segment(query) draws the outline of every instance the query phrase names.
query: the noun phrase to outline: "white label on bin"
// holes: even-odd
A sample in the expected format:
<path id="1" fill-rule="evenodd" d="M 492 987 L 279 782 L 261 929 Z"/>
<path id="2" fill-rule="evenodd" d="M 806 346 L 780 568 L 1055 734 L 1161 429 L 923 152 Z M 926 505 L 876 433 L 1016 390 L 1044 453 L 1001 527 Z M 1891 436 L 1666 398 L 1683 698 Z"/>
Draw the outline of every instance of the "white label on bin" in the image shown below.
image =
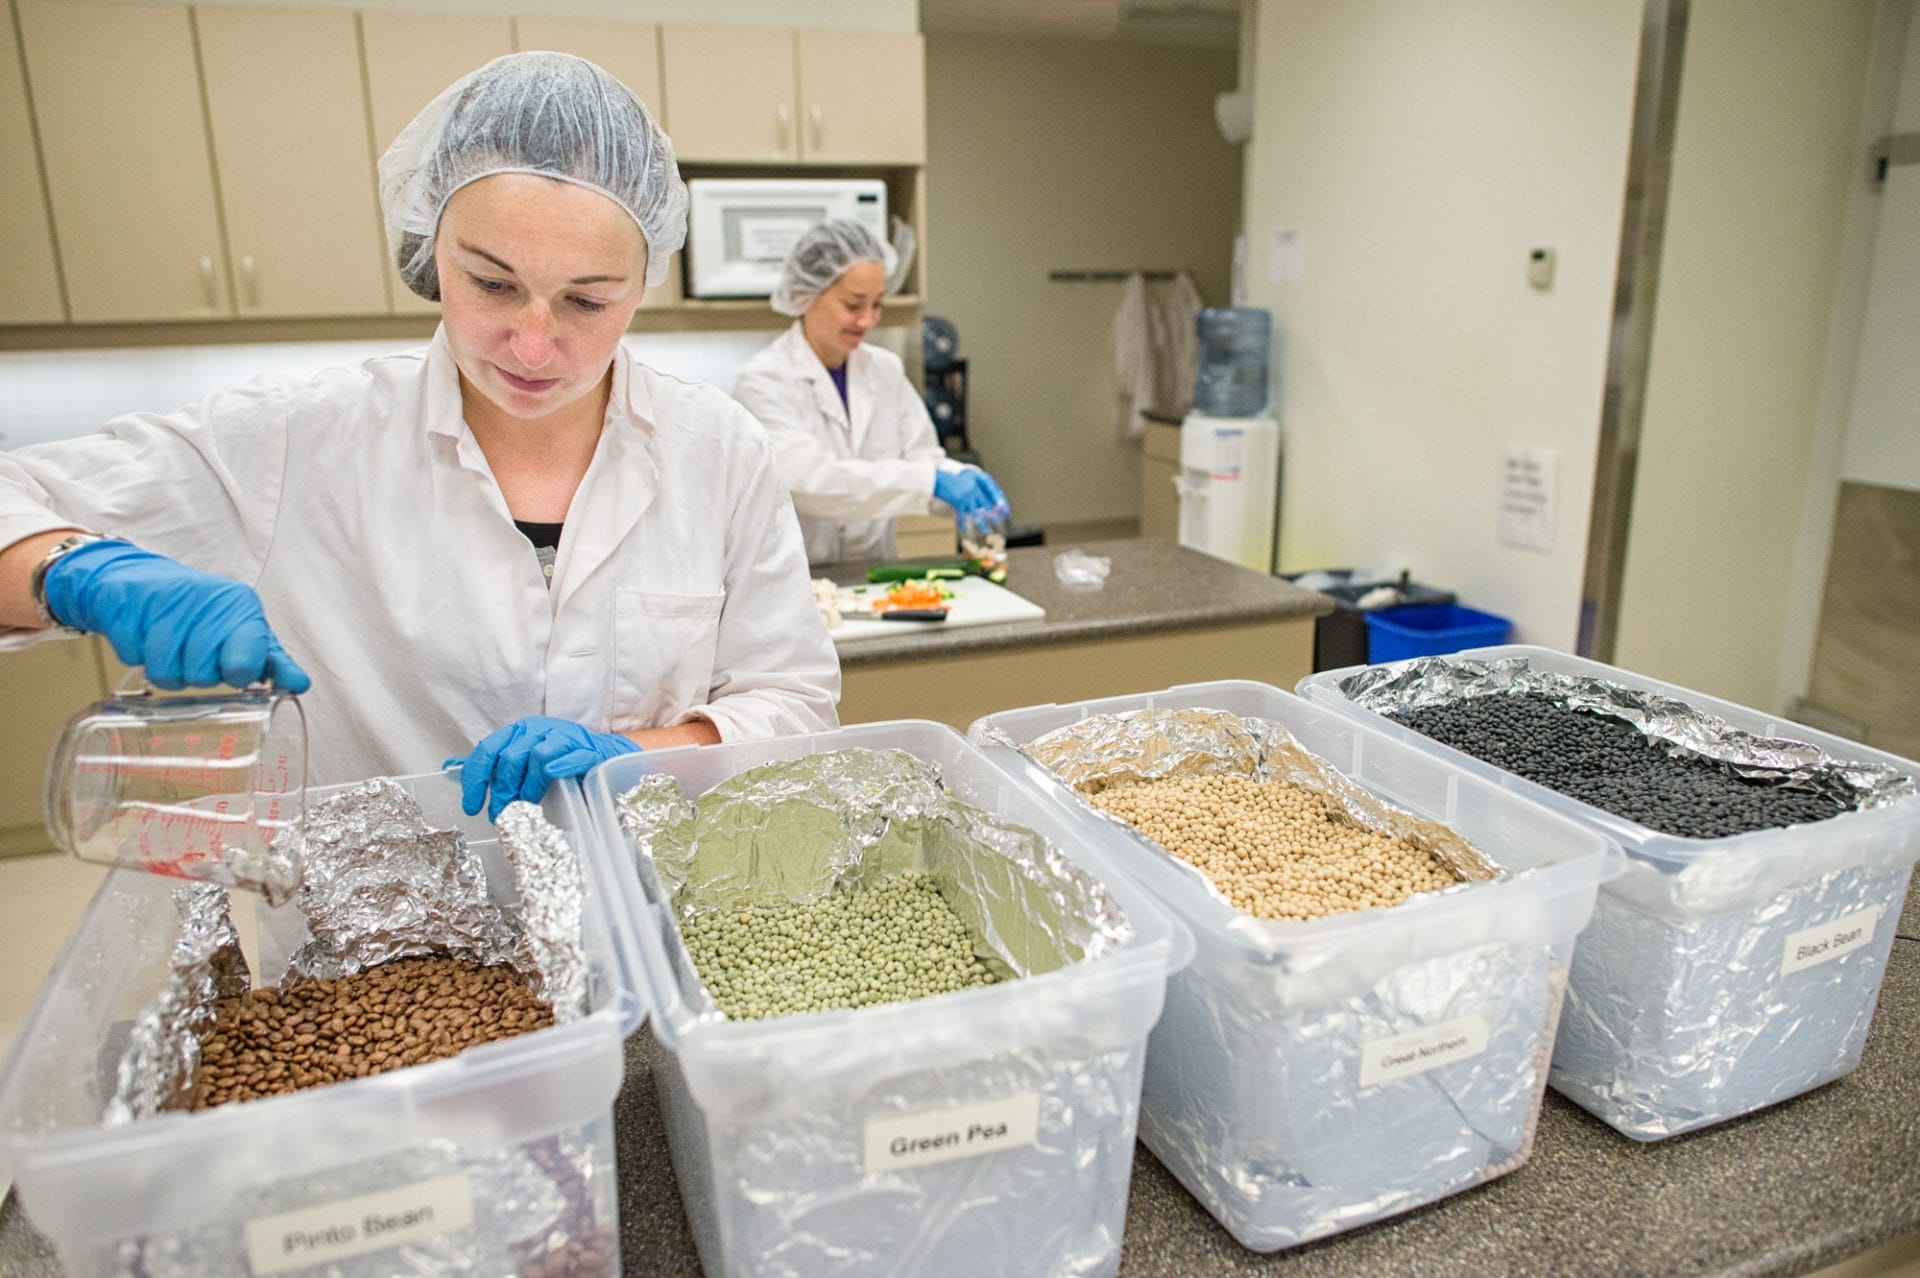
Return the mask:
<path id="1" fill-rule="evenodd" d="M 1490 1029 L 1485 1016 L 1474 1014 L 1443 1023 L 1364 1043 L 1361 1048 L 1359 1086 L 1363 1089 L 1399 1080 L 1479 1055 L 1488 1045 Z"/>
<path id="2" fill-rule="evenodd" d="M 990 1154 L 1034 1144 L 1038 1133 L 1038 1093 L 1022 1093 L 1000 1099 L 901 1116 L 874 1118 L 866 1123 L 863 1171 L 869 1175 Z"/>
<path id="3" fill-rule="evenodd" d="M 1785 975 L 1832 960 L 1863 946 L 1873 939 L 1882 907 L 1872 906 L 1850 913 L 1830 922 L 1790 934 L 1785 941 L 1780 972 Z"/>
<path id="4" fill-rule="evenodd" d="M 470 1227 L 473 1217 L 472 1189 L 468 1175 L 445 1176 L 395 1189 L 252 1220 L 246 1225 L 251 1271 L 264 1275 L 324 1265 Z"/>

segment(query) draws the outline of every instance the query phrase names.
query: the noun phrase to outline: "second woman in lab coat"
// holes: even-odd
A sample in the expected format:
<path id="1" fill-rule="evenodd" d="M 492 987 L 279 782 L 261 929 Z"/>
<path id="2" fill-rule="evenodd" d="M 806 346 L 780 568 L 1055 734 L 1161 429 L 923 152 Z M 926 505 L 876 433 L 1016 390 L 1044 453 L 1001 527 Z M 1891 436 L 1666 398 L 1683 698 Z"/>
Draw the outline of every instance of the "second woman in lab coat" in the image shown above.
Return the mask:
<path id="1" fill-rule="evenodd" d="M 770 301 L 774 310 L 797 318 L 793 326 L 744 366 L 733 394 L 767 428 L 781 477 L 791 492 L 811 563 L 884 559 L 894 554 L 893 523 L 896 516 L 927 513 L 934 498 L 953 507 L 962 525 L 1005 519 L 1008 507 L 999 487 L 984 470 L 948 459 L 939 445 L 931 418 L 898 357 L 863 340 L 879 318 L 893 251 L 858 222 L 832 219 L 803 233 L 787 258 Z"/>

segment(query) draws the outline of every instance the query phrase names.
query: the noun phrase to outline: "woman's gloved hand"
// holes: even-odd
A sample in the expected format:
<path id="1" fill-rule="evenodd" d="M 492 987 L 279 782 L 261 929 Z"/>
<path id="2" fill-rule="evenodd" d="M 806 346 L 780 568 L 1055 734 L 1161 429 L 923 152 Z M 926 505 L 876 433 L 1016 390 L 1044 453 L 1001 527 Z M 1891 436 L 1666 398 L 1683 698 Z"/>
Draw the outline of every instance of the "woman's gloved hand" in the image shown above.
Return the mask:
<path id="1" fill-rule="evenodd" d="M 577 722 L 553 717 L 529 715 L 495 731 L 480 741 L 468 755 L 448 759 L 443 766 L 460 765 L 464 812 L 476 816 L 485 803 L 489 820 L 496 820 L 507 805 L 517 799 L 538 803 L 553 780 L 581 775 L 599 763 L 621 755 L 640 751 L 639 745 L 623 735 L 593 732 Z"/>
<path id="2" fill-rule="evenodd" d="M 936 469 L 933 496 L 954 508 L 964 527 L 973 527 L 1006 519 L 1010 512 L 1006 499 L 998 485 L 988 473 L 974 466 L 957 470 Z"/>
<path id="3" fill-rule="evenodd" d="M 146 680 L 166 690 L 222 684 L 241 687 L 266 679 L 285 692 L 304 693 L 312 680 L 280 645 L 268 624 L 258 594 L 244 583 L 200 571 L 118 539 L 82 544 L 53 561 L 43 582 L 46 604 L 56 619 L 73 628 L 106 636 L 122 663 L 143 667 Z"/>

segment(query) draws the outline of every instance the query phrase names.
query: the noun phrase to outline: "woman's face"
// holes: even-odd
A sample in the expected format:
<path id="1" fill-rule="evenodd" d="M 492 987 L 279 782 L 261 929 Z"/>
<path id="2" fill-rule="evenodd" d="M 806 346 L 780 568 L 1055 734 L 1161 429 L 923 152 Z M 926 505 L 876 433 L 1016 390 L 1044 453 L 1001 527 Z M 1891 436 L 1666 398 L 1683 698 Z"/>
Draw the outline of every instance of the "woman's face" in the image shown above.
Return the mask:
<path id="1" fill-rule="evenodd" d="M 633 219 L 608 197 L 574 184 L 527 174 L 496 174 L 457 190 L 444 209 L 435 250 L 445 331 L 456 365 L 472 387 L 509 416 L 525 420 L 540 419 L 572 404 L 599 386 L 643 293 L 646 258 L 644 239 Z"/>
<path id="2" fill-rule="evenodd" d="M 816 352 L 829 367 L 838 367 L 860 345 L 867 333 L 879 320 L 886 282 L 884 268 L 879 262 L 868 260 L 857 263 L 846 271 L 808 307 L 802 318 L 803 332 Z"/>

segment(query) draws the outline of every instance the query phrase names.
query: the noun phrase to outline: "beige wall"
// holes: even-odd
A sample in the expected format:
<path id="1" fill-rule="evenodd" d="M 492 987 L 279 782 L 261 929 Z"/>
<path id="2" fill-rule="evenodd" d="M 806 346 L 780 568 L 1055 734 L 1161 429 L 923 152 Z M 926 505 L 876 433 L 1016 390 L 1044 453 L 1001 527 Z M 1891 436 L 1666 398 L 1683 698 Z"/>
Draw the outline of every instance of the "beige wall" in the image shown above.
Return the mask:
<path id="1" fill-rule="evenodd" d="M 872 30 L 907 32 L 918 31 L 918 0 L 193 0 L 197 4 L 289 5 L 294 7 L 447 12 L 606 18 L 674 23 Z M 178 4 L 183 0 L 149 0 L 156 3 Z"/>
<path id="2" fill-rule="evenodd" d="M 1008 492 L 1017 521 L 1042 523 L 1132 516 L 1138 509 L 1138 446 L 1116 438 L 1111 322 L 1121 294 L 1118 284 L 1047 282 L 1049 268 L 1190 267 L 1209 303 L 1224 304 L 1240 198 L 1239 155 L 1214 129 L 1211 99 L 1235 83 L 1235 58 L 1231 51 L 1167 50 L 1139 46 L 936 35 L 927 39 L 929 311 L 955 321 L 970 365 L 969 419 L 972 440 Z"/>
<path id="3" fill-rule="evenodd" d="M 1885 182 L 1871 192 L 1876 215 L 1869 283 L 1842 469 L 1846 480 L 1920 490 L 1920 163 L 1889 167 Z M 1906 41 L 1899 42 L 1883 23 L 1884 55 L 1899 51 L 1901 67 L 1893 118 L 1872 133 L 1920 133 L 1920 26 L 1910 2 L 1882 7 L 1907 23 Z"/>
<path id="4" fill-rule="evenodd" d="M 1874 0 L 1696 0 L 1691 9 L 1616 656 L 1621 665 L 1747 704 L 1770 706 L 1775 698 L 1799 548 L 1850 195 L 1862 178 L 1865 157 L 1856 146 L 1875 18 Z"/>
<path id="5" fill-rule="evenodd" d="M 1641 12 L 1640 0 L 1430 0 L 1416 5 L 1394 0 L 1261 0 L 1257 16 L 1254 135 L 1248 146 L 1245 215 L 1250 242 L 1250 302 L 1275 310 L 1277 403 L 1286 434 L 1281 543 L 1282 566 L 1399 565 L 1517 623 L 1517 638 L 1570 649 L 1575 638 L 1592 474 L 1607 355 Z M 1507 548 L 1496 539 L 1500 478 L 1508 444 L 1558 451 L 1557 509 L 1550 552 Z M 1282 225 L 1301 230 L 1304 272 L 1297 283 L 1269 280 L 1270 232 Z M 1536 293 L 1525 280 L 1529 249 L 1550 245 L 1559 261 L 1553 290 Z"/>

